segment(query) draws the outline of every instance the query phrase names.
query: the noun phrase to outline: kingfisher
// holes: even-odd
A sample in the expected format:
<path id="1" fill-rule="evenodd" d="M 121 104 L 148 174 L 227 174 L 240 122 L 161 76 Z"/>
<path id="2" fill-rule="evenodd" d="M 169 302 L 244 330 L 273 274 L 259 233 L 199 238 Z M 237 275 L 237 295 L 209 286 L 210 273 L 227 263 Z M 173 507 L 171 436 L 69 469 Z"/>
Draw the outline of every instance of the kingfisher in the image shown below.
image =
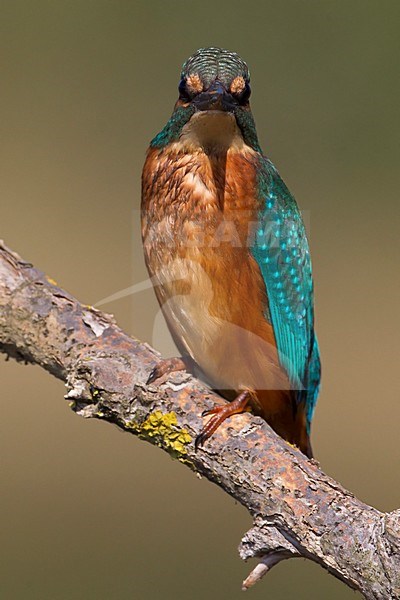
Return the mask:
<path id="1" fill-rule="evenodd" d="M 150 143 L 143 170 L 141 216 L 144 257 L 160 306 L 181 357 L 162 360 L 150 373 L 148 384 L 168 373 L 189 367 L 230 402 L 204 411 L 203 416 L 211 415 L 195 440 L 196 449 L 202 446 L 227 417 L 250 410 L 265 419 L 278 434 L 311 458 L 310 427 L 320 385 L 320 362 L 318 344 L 314 329 L 313 281 L 308 241 L 302 217 L 296 202 L 274 166 L 261 150 L 250 106 L 250 76 L 248 66 L 237 53 L 216 47 L 198 49 L 183 65 L 179 83 L 179 96 L 170 119 Z"/>

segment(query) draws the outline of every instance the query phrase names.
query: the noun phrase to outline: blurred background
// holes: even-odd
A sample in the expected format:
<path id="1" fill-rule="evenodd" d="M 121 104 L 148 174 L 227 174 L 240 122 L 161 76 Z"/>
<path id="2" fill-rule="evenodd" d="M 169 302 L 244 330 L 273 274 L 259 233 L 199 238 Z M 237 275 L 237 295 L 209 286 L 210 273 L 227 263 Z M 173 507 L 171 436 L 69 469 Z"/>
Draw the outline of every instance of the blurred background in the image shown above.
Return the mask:
<path id="1" fill-rule="evenodd" d="M 252 103 L 261 145 L 295 195 L 309 223 L 315 277 L 317 326 L 323 361 L 323 386 L 313 425 L 313 448 L 324 470 L 366 502 L 386 512 L 400 506 L 399 448 L 400 401 L 399 358 L 399 158 L 399 2 L 393 1 L 346 0 L 184 1 L 5 0 L 0 4 L 1 102 L 1 238 L 85 303 L 93 304 L 146 278 L 139 233 L 140 174 L 148 141 L 161 129 L 173 109 L 181 63 L 199 46 L 218 45 L 239 52 L 251 67 L 253 96 Z M 1 518 L 0 597 L 9 600 L 90 600 L 242 598 L 241 582 L 251 568 L 238 558 L 236 546 L 251 523 L 247 512 L 211 483 L 201 479 L 157 449 L 105 423 L 84 420 L 74 415 L 63 398 L 64 385 L 37 367 L 26 367 L 0 359 L 1 395 L 0 449 L 1 463 Z M 299 560 L 281 564 L 248 595 L 255 599 L 354 599 L 354 593 L 313 563 Z M 152 289 L 103 305 L 130 334 L 156 344 L 164 353 L 173 353 L 167 333 L 152 335 L 158 312 Z"/>

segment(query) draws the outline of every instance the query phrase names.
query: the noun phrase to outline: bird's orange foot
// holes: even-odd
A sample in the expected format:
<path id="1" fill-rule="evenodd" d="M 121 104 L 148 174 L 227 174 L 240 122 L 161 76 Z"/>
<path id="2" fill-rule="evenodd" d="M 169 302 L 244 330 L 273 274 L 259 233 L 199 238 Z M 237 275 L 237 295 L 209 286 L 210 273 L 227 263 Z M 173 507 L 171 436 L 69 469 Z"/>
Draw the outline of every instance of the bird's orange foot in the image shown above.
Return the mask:
<path id="1" fill-rule="evenodd" d="M 225 420 L 232 415 L 242 413 L 246 411 L 251 395 L 249 391 L 245 390 L 238 395 L 236 399 L 223 406 L 218 405 L 211 409 L 203 412 L 202 416 L 214 415 L 212 417 L 202 429 L 195 439 L 195 448 L 197 452 L 198 447 L 203 445 L 206 440 L 212 436 L 212 435 Z"/>
<path id="2" fill-rule="evenodd" d="M 145 385 L 148 385 L 165 375 L 167 375 L 173 372 L 186 370 L 188 366 L 188 359 L 181 357 L 176 357 L 174 358 L 162 359 L 151 371 Z"/>

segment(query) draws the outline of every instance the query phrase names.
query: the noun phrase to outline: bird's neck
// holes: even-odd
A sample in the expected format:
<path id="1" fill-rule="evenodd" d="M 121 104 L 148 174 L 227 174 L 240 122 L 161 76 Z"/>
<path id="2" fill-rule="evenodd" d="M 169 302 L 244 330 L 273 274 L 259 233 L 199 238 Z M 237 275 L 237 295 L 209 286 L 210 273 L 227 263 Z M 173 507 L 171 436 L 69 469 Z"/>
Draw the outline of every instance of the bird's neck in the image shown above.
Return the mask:
<path id="1" fill-rule="evenodd" d="M 185 203 L 187 207 L 191 200 L 195 201 L 193 211 L 202 210 L 202 205 L 206 204 L 211 215 L 211 206 L 223 211 L 226 199 L 231 199 L 231 204 L 241 203 L 240 198 L 249 196 L 248 181 L 254 189 L 255 173 L 259 158 L 259 153 L 246 143 L 233 114 L 220 111 L 205 111 L 194 114 L 190 120 L 182 129 L 178 139 L 162 148 L 150 147 L 143 173 L 156 173 L 158 177 L 152 177 L 151 186 L 163 187 L 169 204 Z M 256 191 L 251 192 L 252 199 L 256 197 Z"/>
<path id="2" fill-rule="evenodd" d="M 233 114 L 219 111 L 207 111 L 194 114 L 187 124 L 183 127 L 179 139 L 175 142 L 173 150 L 189 153 L 203 152 L 210 155 L 225 155 L 228 150 L 235 151 L 245 151 L 247 146 Z"/>
<path id="3" fill-rule="evenodd" d="M 239 210 L 253 214 L 258 203 L 257 184 L 257 168 L 260 158 L 259 153 L 246 144 L 233 116 L 228 114 L 214 111 L 195 115 L 182 129 L 179 139 L 161 148 L 150 147 L 143 171 L 143 209 L 147 219 L 162 219 L 167 213 L 175 220 L 178 213 L 192 218 L 211 219 L 221 218 L 232 210 L 235 214 Z"/>
<path id="4" fill-rule="evenodd" d="M 150 147 L 161 149 L 181 141 L 191 147 L 202 147 L 207 150 L 211 148 L 228 148 L 233 145 L 239 148 L 244 144 L 256 152 L 262 154 L 256 131 L 255 123 L 250 110 L 236 110 L 234 114 L 213 110 L 196 113 L 194 106 L 176 106 L 174 112 L 162 131 L 157 134 L 150 143 Z"/>

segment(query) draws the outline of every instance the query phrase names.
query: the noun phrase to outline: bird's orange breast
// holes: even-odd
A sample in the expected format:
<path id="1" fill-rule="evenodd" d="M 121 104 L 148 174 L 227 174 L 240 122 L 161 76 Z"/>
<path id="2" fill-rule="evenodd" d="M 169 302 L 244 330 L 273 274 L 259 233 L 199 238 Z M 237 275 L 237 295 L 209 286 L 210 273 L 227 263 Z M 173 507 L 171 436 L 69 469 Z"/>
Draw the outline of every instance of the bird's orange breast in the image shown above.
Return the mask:
<path id="1" fill-rule="evenodd" d="M 256 221 L 258 203 L 256 191 L 256 158 L 250 147 L 239 150 L 228 148 L 225 152 L 200 149 L 190 152 L 180 151 L 179 144 L 162 149 L 149 149 L 143 173 L 142 230 L 146 261 L 150 274 L 156 278 L 156 293 L 175 341 L 180 351 L 190 355 L 200 367 L 212 385 L 219 389 L 287 390 L 289 386 L 286 375 L 279 364 L 273 329 L 265 317 L 268 301 L 264 283 L 258 266 L 248 250 Z M 273 395 L 270 394 L 270 410 L 274 411 Z"/>

